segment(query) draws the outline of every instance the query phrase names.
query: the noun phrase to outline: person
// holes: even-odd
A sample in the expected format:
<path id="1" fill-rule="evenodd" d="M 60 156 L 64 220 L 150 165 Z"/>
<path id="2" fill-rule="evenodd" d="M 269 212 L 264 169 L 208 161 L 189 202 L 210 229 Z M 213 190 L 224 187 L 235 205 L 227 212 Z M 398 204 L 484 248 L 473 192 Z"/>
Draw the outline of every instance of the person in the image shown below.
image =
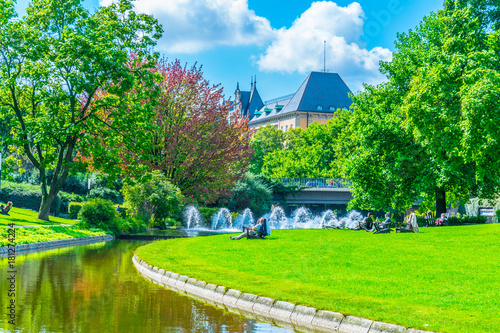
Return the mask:
<path id="1" fill-rule="evenodd" d="M 375 224 L 375 229 L 376 229 L 375 233 L 376 233 L 383 230 L 388 229 L 390 230 L 390 227 L 391 221 L 389 213 L 386 213 L 385 216 L 385 220 L 381 223 L 378 225 Z"/>
<path id="2" fill-rule="evenodd" d="M 0 213 L 5 215 L 9 215 L 8 213 L 12 207 L 13 203 L 10 201 L 8 201 L 6 206 L 2 205 L 0 205 Z"/>
<path id="3" fill-rule="evenodd" d="M 363 230 L 370 231 L 373 229 L 373 221 L 371 217 L 371 213 L 369 212 L 368 211 L 367 215 L 359 225 L 359 230 Z"/>
<path id="4" fill-rule="evenodd" d="M 265 218 L 261 218 L 258 220 L 258 224 L 252 227 L 248 228 L 249 230 L 248 232 L 244 230 L 241 234 L 235 237 L 231 236 L 230 235 L 230 239 L 234 240 L 238 240 L 245 237 L 252 236 L 262 237 L 263 236 L 264 226 L 267 226 L 267 221 Z"/>
<path id="5" fill-rule="evenodd" d="M 438 226 L 442 226 L 446 225 L 447 220 L 446 215 L 445 213 L 442 213 L 440 218 L 435 221 L 435 225 Z"/>

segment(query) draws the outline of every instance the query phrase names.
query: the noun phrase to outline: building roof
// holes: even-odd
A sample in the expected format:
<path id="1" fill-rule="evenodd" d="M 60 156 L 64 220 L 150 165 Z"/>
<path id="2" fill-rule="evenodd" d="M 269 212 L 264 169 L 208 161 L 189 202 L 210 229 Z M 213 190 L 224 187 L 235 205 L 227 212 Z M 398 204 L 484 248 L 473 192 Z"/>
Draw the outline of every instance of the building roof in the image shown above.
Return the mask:
<path id="1" fill-rule="evenodd" d="M 351 91 L 342 79 L 337 73 L 311 72 L 293 96 L 281 99 L 275 99 L 265 104 L 251 120 L 250 123 L 255 122 L 260 122 L 267 118 L 273 118 L 274 116 L 298 111 L 313 112 L 333 113 L 338 109 L 345 108 L 349 108 L 352 102 L 348 95 Z"/>

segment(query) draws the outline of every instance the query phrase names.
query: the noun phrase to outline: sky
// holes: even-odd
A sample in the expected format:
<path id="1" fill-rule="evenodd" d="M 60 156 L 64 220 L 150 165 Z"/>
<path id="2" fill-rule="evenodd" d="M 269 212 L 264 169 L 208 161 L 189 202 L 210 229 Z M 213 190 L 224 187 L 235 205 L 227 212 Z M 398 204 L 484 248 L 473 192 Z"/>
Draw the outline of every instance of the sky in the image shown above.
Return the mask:
<path id="1" fill-rule="evenodd" d="M 237 81 L 241 90 L 249 90 L 252 78 L 256 78 L 258 91 L 264 101 L 294 93 L 312 70 L 338 73 L 354 94 L 363 88 L 363 83 L 376 84 L 384 81 L 385 77 L 378 72 L 379 60 L 390 61 L 397 34 L 415 28 L 423 18 L 431 12 L 442 8 L 443 0 L 385 0 L 335 1 L 275 0 L 138 0 L 134 3 L 136 11 L 153 15 L 163 25 L 164 33 L 155 50 L 170 60 L 178 59 L 189 66 L 196 63 L 202 66 L 205 78 L 213 84 L 220 84 L 224 89 L 225 97 L 233 99 Z M 93 12 L 99 5 L 108 5 L 113 0 L 84 0 L 83 4 Z M 18 12 L 21 17 L 29 0 L 18 0 Z"/>

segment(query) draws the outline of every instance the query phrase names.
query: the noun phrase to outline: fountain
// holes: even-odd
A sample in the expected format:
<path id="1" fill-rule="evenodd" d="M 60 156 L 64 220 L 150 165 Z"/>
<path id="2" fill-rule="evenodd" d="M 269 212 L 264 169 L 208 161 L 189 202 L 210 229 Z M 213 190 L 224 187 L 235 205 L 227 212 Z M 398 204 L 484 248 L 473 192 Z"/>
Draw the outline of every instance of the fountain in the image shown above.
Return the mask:
<path id="1" fill-rule="evenodd" d="M 211 229 L 213 230 L 220 229 L 228 229 L 232 228 L 232 216 L 230 211 L 226 208 L 222 208 L 213 216 L 212 221 Z"/>
<path id="2" fill-rule="evenodd" d="M 269 217 L 269 224 L 271 228 L 277 229 L 281 229 L 286 227 L 289 223 L 288 224 L 288 219 L 284 211 L 281 207 L 275 207 L 272 211 Z"/>
<path id="3" fill-rule="evenodd" d="M 347 217 L 344 217 L 340 219 L 340 225 L 342 228 L 346 228 L 353 229 L 358 226 L 359 222 L 363 221 L 363 217 L 360 212 L 354 211 L 352 211 L 348 213 Z"/>
<path id="4" fill-rule="evenodd" d="M 201 227 L 202 223 L 201 215 L 197 208 L 195 206 L 191 205 L 189 206 L 188 206 L 184 212 L 184 218 L 186 223 L 187 229 L 196 228 L 197 228 Z"/>
<path id="5" fill-rule="evenodd" d="M 337 218 L 336 214 L 331 210 L 328 210 L 322 213 L 321 222 L 320 227 L 322 228 L 326 226 L 330 227 L 334 227 L 336 226 Z"/>
<path id="6" fill-rule="evenodd" d="M 244 226 L 248 227 L 251 226 L 255 225 L 255 222 L 253 214 L 250 208 L 246 208 L 243 212 L 243 213 L 238 216 L 235 220 L 232 225 L 233 228 L 240 229 Z"/>

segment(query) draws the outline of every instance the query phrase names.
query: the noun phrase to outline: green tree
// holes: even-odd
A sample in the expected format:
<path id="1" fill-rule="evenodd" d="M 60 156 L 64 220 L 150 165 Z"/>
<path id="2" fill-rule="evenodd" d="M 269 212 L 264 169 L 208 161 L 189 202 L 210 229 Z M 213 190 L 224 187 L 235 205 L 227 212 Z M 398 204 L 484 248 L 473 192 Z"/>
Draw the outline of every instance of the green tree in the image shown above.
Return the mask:
<path id="1" fill-rule="evenodd" d="M 17 148 L 19 154 L 25 154 L 40 173 L 42 200 L 38 217 L 48 221 L 50 205 L 61 188 L 72 166 L 78 141 L 88 133 L 99 132 L 99 128 L 106 125 L 90 105 L 97 103 L 102 107 L 109 108 L 120 112 L 117 103 L 138 77 L 145 81 L 150 72 L 147 67 L 150 61 L 138 61 L 146 58 L 152 60 L 149 50 L 161 35 L 161 28 L 151 16 L 134 13 L 131 0 L 121 0 L 107 7 L 101 7 L 91 15 L 83 6 L 81 0 L 58 1 L 54 0 L 33 0 L 26 9 L 27 15 L 18 21 L 15 16 L 14 1 L 0 1 L 0 109 L 7 110 L 15 119 L 11 144 Z M 55 169 L 50 185 L 45 177 L 47 169 Z M 137 54 L 137 60 L 130 71 L 129 54 Z M 96 95 L 99 90 L 107 91 L 107 96 L 96 101 Z"/>
<path id="2" fill-rule="evenodd" d="M 267 124 L 266 126 L 259 128 L 252 138 L 253 146 L 254 151 L 252 155 L 252 159 L 249 166 L 249 171 L 254 174 L 260 174 L 262 170 L 263 162 L 266 155 L 277 150 L 282 150 L 284 146 L 285 134 L 280 130 L 274 126 Z"/>
<path id="3" fill-rule="evenodd" d="M 336 156 L 334 142 L 332 138 L 336 137 L 343 127 L 344 117 L 339 117 L 335 116 L 325 124 L 312 123 L 306 130 L 296 130 L 290 131 L 285 134 L 285 149 L 277 150 L 267 154 L 264 158 L 262 170 L 262 174 L 269 177 L 337 177 L 338 173 L 335 163 Z"/>
<path id="4" fill-rule="evenodd" d="M 125 199 L 135 211 L 138 216 L 145 219 L 147 223 L 151 217 L 156 226 L 162 226 L 162 222 L 167 218 L 174 218 L 179 219 L 183 204 L 183 196 L 179 188 L 172 184 L 161 171 L 155 171 L 151 173 L 146 173 L 143 177 L 136 179 L 126 179 L 122 192 Z"/>
<path id="5" fill-rule="evenodd" d="M 387 75 L 389 82 L 377 87 L 366 87 L 366 91 L 353 98 L 355 114 L 337 144 L 341 152 L 339 161 L 345 176 L 351 179 L 355 205 L 365 208 L 406 208 L 418 199 L 424 199 L 424 204 L 434 201 L 437 214 L 445 211 L 448 199 L 467 201 L 470 195 L 490 198 L 500 189 L 500 160 L 494 157 L 500 150 L 500 127 L 498 123 L 500 112 L 500 34 L 498 30 L 498 5 L 496 1 L 446 1 L 444 9 L 425 17 L 416 29 L 399 35 L 392 61 L 381 64 L 381 71 Z"/>

